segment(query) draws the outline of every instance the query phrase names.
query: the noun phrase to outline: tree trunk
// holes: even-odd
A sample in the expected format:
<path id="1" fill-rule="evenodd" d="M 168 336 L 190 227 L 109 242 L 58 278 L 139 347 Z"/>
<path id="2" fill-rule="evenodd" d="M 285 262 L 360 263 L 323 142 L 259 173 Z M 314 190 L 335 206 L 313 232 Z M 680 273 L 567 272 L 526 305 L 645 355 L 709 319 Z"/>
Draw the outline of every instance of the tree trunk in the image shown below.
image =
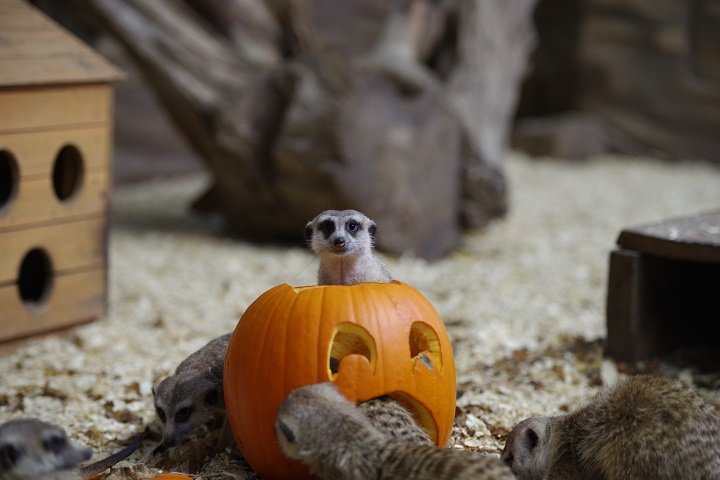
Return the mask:
<path id="1" fill-rule="evenodd" d="M 174 121 L 213 173 L 214 185 L 195 203 L 200 209 L 221 211 L 231 229 L 254 239 L 300 236 L 305 222 L 326 208 L 355 208 L 375 219 L 380 227 L 379 246 L 388 251 L 436 259 L 457 246 L 462 227 L 479 227 L 505 212 L 507 199 L 502 157 L 521 78 L 534 37 L 530 18 L 535 0 L 393 0 L 185 0 L 84 0 L 91 15 L 125 45 Z"/>

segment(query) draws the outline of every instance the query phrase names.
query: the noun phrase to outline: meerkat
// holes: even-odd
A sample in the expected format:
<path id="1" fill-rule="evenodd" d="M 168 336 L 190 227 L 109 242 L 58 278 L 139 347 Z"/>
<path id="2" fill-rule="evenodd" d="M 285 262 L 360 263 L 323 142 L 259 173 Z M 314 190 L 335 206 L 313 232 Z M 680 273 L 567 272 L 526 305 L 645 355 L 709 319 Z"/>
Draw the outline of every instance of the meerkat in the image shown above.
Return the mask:
<path id="1" fill-rule="evenodd" d="M 162 446 L 167 447 L 177 446 L 188 440 L 191 435 L 222 427 L 226 419 L 223 392 L 223 376 L 224 360 L 232 333 L 228 333 L 214 339 L 180 363 L 173 374 L 163 380 L 153 388 L 154 401 L 157 414 L 164 426 Z"/>
<path id="2" fill-rule="evenodd" d="M 362 282 L 377 282 L 386 283 L 393 280 L 373 251 L 377 228 L 375 222 L 356 210 L 328 210 L 321 213 L 305 225 L 304 236 L 312 251 L 318 255 L 320 262 L 318 273 L 318 285 L 350 285 Z"/>
<path id="3" fill-rule="evenodd" d="M 632 479 L 720 479 L 720 413 L 691 389 L 674 380 L 657 376 L 636 376 L 627 379 L 611 389 L 600 394 L 587 405 L 569 414 L 551 417 L 533 417 L 520 422 L 511 432 L 501 457 L 520 480 L 549 479 L 567 480 L 600 478 L 609 480 Z"/>
<path id="4" fill-rule="evenodd" d="M 281 449 L 289 457 L 305 463 L 315 475 L 322 479 L 334 480 L 404 479 L 427 480 L 450 479 L 465 480 L 514 479 L 510 469 L 499 459 L 495 457 L 468 454 L 457 450 L 440 449 L 430 445 L 414 444 L 396 438 L 374 427 L 363 413 L 337 391 L 332 383 L 322 383 L 302 387 L 292 392 L 278 410 L 275 427 Z"/>

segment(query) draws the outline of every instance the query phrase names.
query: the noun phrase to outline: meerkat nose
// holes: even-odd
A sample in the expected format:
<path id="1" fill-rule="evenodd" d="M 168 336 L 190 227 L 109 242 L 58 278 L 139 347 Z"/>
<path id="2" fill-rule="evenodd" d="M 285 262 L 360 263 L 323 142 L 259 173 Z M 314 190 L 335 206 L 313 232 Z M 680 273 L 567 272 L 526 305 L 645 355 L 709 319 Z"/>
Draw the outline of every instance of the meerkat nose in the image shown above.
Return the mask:
<path id="1" fill-rule="evenodd" d="M 335 239 L 333 243 L 336 248 L 341 248 L 345 246 L 346 244 L 346 242 L 344 238 L 343 237 L 339 237 Z"/>

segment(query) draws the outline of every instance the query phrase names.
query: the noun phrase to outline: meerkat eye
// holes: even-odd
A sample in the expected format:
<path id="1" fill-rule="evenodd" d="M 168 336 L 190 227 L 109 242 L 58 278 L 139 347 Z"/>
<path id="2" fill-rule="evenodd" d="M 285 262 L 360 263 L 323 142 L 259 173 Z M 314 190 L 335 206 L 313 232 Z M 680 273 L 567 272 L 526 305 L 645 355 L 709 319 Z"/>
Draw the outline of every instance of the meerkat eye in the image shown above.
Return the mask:
<path id="1" fill-rule="evenodd" d="M 539 442 L 539 437 L 537 433 L 534 429 L 528 428 L 525 433 L 527 441 L 528 451 L 534 450 L 537 446 Z"/>
<path id="2" fill-rule="evenodd" d="M 324 220 L 318 224 L 318 228 L 323 234 L 327 239 L 335 230 L 335 225 L 333 221 L 331 220 Z"/>
<path id="3" fill-rule="evenodd" d="M 217 404 L 219 400 L 219 393 L 217 389 L 211 389 L 206 392 L 204 400 L 205 404 L 209 406 L 213 406 Z"/>
<path id="4" fill-rule="evenodd" d="M 162 408 L 158 407 L 156 407 L 156 412 L 161 421 L 164 423 L 166 422 L 166 417 L 165 413 Z"/>
<path id="5" fill-rule="evenodd" d="M 0 465 L 4 470 L 8 470 L 12 469 L 14 465 L 18 462 L 21 457 L 23 452 L 12 444 L 6 444 L 1 446 L 0 447 Z"/>
<path id="6" fill-rule="evenodd" d="M 55 453 L 59 453 L 65 449 L 67 443 L 66 439 L 62 436 L 58 435 L 53 435 L 43 440 L 43 447 L 48 451 Z"/>
<path id="7" fill-rule="evenodd" d="M 296 439 L 295 435 L 292 431 L 282 420 L 278 420 L 277 425 L 280 431 L 285 438 L 288 443 L 295 443 Z"/>
<path id="8" fill-rule="evenodd" d="M 193 410 L 193 408 L 188 406 L 189 407 L 184 407 L 177 411 L 173 420 L 177 423 L 183 423 L 187 422 L 192 414 Z"/>
<path id="9" fill-rule="evenodd" d="M 356 233 L 359 229 L 359 223 L 353 220 L 351 220 L 347 222 L 346 226 L 347 230 L 351 233 Z"/>

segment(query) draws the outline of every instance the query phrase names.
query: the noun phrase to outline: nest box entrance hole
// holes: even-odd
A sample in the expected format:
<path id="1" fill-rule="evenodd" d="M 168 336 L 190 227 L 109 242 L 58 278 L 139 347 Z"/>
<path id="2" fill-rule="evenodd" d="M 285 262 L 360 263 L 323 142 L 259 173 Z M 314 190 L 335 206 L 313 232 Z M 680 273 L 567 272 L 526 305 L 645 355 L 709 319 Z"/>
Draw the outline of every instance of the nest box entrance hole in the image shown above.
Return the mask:
<path id="1" fill-rule="evenodd" d="M 84 177 L 84 164 L 82 155 L 79 149 L 72 145 L 65 145 L 60 150 L 56 156 L 54 161 L 52 175 L 53 190 L 57 198 L 63 202 L 68 201 L 75 197 L 82 188 Z"/>
<path id="2" fill-rule="evenodd" d="M 50 258 L 46 251 L 40 248 L 34 248 L 24 256 L 19 268 L 17 283 L 18 293 L 23 302 L 28 306 L 41 306 L 48 299 L 53 283 L 53 276 L 52 263 Z"/>
<path id="3" fill-rule="evenodd" d="M 17 193 L 19 180 L 19 174 L 17 162 L 12 154 L 7 150 L 0 150 L 0 214 L 8 207 L 15 197 Z"/>

